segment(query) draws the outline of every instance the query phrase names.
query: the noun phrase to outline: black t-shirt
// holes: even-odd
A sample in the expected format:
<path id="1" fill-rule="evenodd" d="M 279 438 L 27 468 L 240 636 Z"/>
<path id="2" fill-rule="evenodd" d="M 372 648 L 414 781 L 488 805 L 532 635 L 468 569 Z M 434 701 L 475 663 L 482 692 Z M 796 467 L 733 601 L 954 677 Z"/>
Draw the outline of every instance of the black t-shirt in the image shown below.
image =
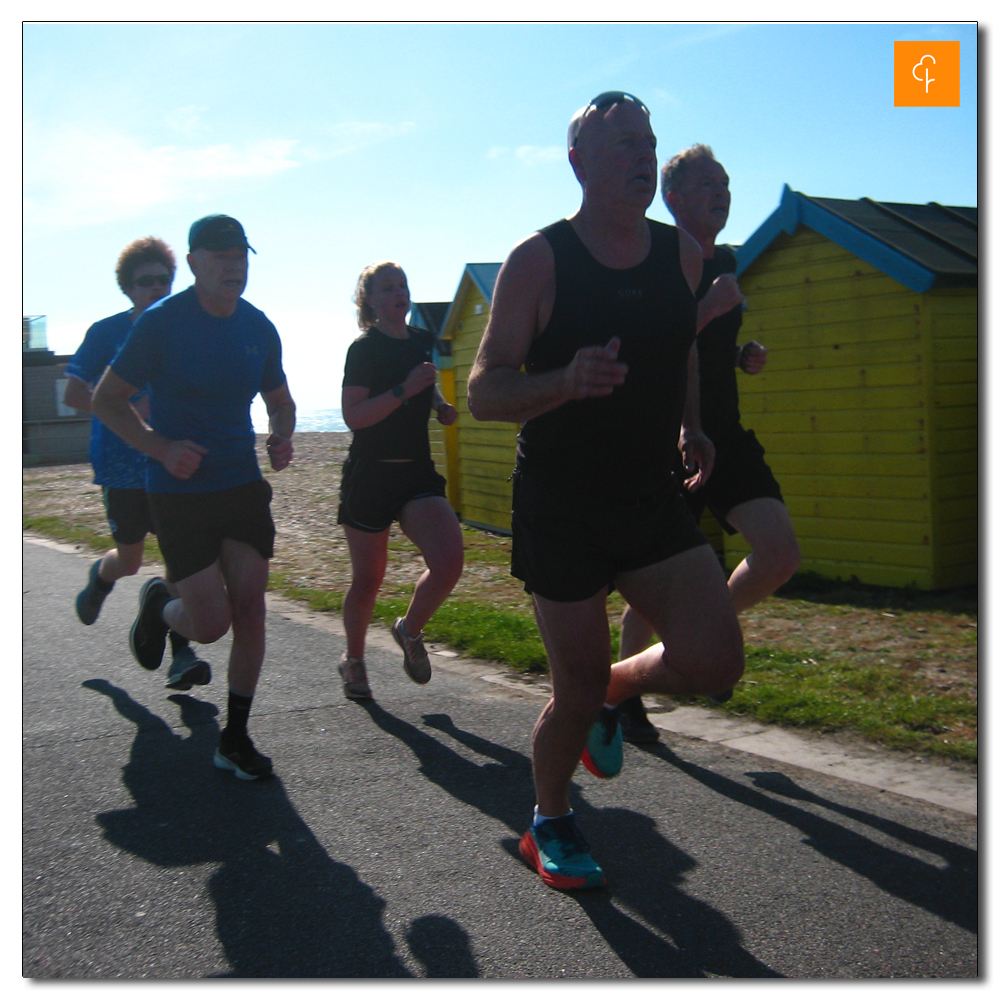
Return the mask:
<path id="1" fill-rule="evenodd" d="M 370 398 L 378 396 L 404 381 L 414 366 L 433 360 L 434 336 L 424 329 L 408 326 L 409 338 L 402 340 L 390 337 L 373 327 L 356 339 L 348 349 L 343 386 L 362 386 L 368 388 Z M 434 386 L 429 386 L 374 425 L 354 431 L 349 456 L 360 459 L 410 459 L 431 461 L 427 426 L 433 400 Z"/>
<path id="2" fill-rule="evenodd" d="M 738 305 L 731 310 L 708 323 L 698 334 L 699 369 L 700 377 L 700 406 L 703 430 L 712 441 L 722 440 L 738 428 L 740 421 L 735 356 L 736 345 L 742 321 L 742 306 Z M 735 273 L 737 264 L 733 251 L 727 245 L 717 245 L 712 258 L 703 261 L 703 275 L 696 296 L 699 301 L 705 296 L 716 278 L 723 273 Z"/>
<path id="3" fill-rule="evenodd" d="M 518 468 L 561 487 L 569 487 L 590 495 L 630 499 L 648 494 L 667 485 L 678 437 L 687 385 L 687 360 L 696 330 L 696 303 L 681 268 L 678 229 L 649 219 L 651 246 L 647 258 L 634 268 L 614 269 L 602 265 L 592 256 L 567 220 L 540 230 L 552 247 L 555 262 L 556 294 L 550 322 L 531 345 L 525 364 L 526 373 L 549 371 L 568 365 L 580 347 L 606 344 L 614 335 L 622 338 L 618 358 L 630 366 L 624 383 L 608 396 L 570 401 L 525 422 L 518 437 Z"/>

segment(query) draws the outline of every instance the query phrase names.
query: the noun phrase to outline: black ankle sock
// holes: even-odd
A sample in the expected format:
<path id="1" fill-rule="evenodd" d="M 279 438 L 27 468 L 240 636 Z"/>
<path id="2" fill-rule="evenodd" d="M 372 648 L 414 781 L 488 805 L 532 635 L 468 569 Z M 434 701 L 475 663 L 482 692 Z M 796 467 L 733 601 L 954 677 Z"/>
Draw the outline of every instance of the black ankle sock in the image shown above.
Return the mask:
<path id="1" fill-rule="evenodd" d="M 179 651 L 189 646 L 189 640 L 184 636 L 170 629 L 169 636 L 172 656 L 176 656 Z"/>
<path id="2" fill-rule="evenodd" d="M 109 593 L 113 589 L 115 584 L 114 581 L 108 582 L 101 578 L 98 570 L 94 577 L 96 587 L 101 592 L 105 594 Z"/>
<path id="3" fill-rule="evenodd" d="M 253 698 L 253 696 L 243 696 L 230 691 L 228 698 L 227 724 L 223 733 L 229 736 L 245 735 L 247 731 L 247 725 Z"/>

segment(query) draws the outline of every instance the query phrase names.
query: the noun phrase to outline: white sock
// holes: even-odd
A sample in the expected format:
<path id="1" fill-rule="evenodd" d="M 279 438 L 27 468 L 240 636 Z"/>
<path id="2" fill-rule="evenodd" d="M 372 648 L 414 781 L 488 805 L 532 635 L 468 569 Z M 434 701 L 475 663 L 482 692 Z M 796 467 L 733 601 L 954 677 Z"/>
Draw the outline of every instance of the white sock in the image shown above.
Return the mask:
<path id="1" fill-rule="evenodd" d="M 532 826 L 536 826 L 546 821 L 564 817 L 554 817 L 546 816 L 540 813 L 536 804 L 534 808 L 534 816 Z M 574 813 L 572 809 L 565 815 L 571 817 Z"/>

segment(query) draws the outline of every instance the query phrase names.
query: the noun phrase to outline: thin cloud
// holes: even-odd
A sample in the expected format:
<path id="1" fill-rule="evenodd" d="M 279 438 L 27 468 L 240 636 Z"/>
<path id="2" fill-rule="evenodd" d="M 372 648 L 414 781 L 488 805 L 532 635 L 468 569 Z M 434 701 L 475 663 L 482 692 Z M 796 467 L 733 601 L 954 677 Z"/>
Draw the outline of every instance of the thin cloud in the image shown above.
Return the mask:
<path id="1" fill-rule="evenodd" d="M 196 106 L 192 105 L 176 109 L 165 116 L 165 122 L 167 126 L 189 137 L 193 136 L 202 121 L 201 113 L 208 110 L 208 106 Z"/>
<path id="2" fill-rule="evenodd" d="M 554 162 L 561 162 L 567 153 L 562 146 L 551 146 L 543 147 L 526 145 L 518 148 L 515 154 L 518 160 L 527 165 L 532 166 Z"/>
<path id="3" fill-rule="evenodd" d="M 24 224 L 32 229 L 99 224 L 141 214 L 153 206 L 207 195 L 214 185 L 255 182 L 278 176 L 305 163 L 346 155 L 414 131 L 416 123 L 343 122 L 319 129 L 320 138 L 308 145 L 297 139 L 268 139 L 246 144 L 216 143 L 209 145 L 178 144 L 149 146 L 124 133 L 104 127 L 93 129 L 68 124 L 45 132 L 26 128 Z M 201 107 L 191 106 L 172 111 L 166 121 L 174 130 L 189 135 L 198 129 Z"/>
<path id="4" fill-rule="evenodd" d="M 391 140 L 412 132 L 418 127 L 414 121 L 392 123 L 374 122 L 342 122 L 319 128 L 317 131 L 323 138 L 299 151 L 302 155 L 311 159 L 325 159 L 349 154 L 379 143 Z"/>
<path id="5" fill-rule="evenodd" d="M 524 145 L 512 150 L 510 147 L 500 146 L 491 147 L 486 154 L 486 159 L 506 159 L 512 156 L 521 163 L 527 166 L 535 166 L 547 164 L 553 162 L 561 162 L 565 157 L 565 149 L 561 146 L 549 146 L 545 147 L 529 145 Z"/>
<path id="6" fill-rule="evenodd" d="M 743 24 L 719 24 L 696 30 L 677 39 L 666 43 L 659 47 L 659 51 L 668 51 L 712 41 L 722 37 L 738 34 L 746 30 L 751 25 Z"/>
<path id="7" fill-rule="evenodd" d="M 147 146 L 122 133 L 105 130 L 99 133 L 74 126 L 66 126 L 44 133 L 25 135 L 25 224 L 34 227 L 98 224 L 143 213 L 152 206 L 203 194 L 212 184 L 268 178 L 300 165 L 291 155 L 298 140 L 272 139 L 240 146 L 226 143 L 190 148 L 175 145 Z"/>

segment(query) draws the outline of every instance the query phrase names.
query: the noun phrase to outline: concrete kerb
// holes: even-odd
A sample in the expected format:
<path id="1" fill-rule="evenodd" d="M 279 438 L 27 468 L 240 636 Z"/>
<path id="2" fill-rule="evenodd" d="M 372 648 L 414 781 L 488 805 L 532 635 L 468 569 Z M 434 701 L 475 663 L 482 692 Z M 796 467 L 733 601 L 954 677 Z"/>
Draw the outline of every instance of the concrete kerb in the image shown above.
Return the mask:
<path id="1" fill-rule="evenodd" d="M 973 768 L 953 766 L 834 737 L 792 731 L 746 719 L 736 718 L 714 709 L 697 706 L 656 706 L 651 698 L 649 720 L 662 731 L 711 742 L 774 761 L 836 777 L 974 816 L 978 814 L 978 778 Z M 435 669 L 462 675 L 501 687 L 516 696 L 548 700 L 552 689 L 543 677 L 519 674 L 502 664 L 466 658 L 440 645 L 426 644 Z M 344 636 L 340 618 L 330 613 L 312 611 L 297 602 L 269 593 L 266 600 L 270 611 L 334 635 Z M 398 648 L 388 629 L 372 626 L 367 642 L 379 648 L 393 650 Z M 65 552 L 84 554 L 82 547 L 55 542 L 38 536 L 25 534 L 24 539 Z M 155 575 L 164 571 L 154 564 L 143 568 L 146 574 Z"/>

